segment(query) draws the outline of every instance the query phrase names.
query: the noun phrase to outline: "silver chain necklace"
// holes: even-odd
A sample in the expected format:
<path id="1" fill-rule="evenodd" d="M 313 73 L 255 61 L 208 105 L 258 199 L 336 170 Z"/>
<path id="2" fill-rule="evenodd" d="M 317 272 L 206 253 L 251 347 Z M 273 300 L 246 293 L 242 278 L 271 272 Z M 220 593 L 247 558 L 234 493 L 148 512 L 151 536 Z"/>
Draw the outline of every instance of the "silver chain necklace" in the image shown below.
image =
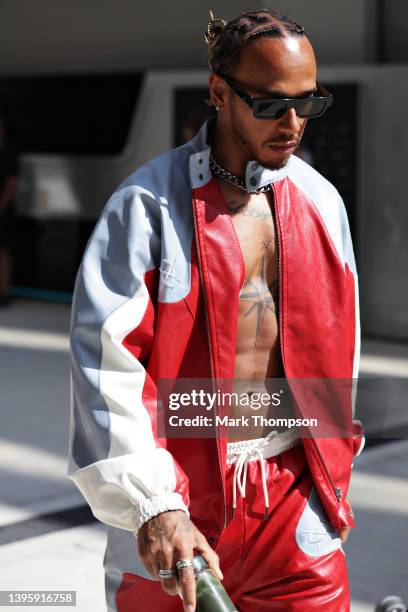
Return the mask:
<path id="1" fill-rule="evenodd" d="M 215 160 L 210 153 L 209 162 L 209 166 L 213 174 L 217 176 L 222 180 L 229 183 L 242 190 L 247 191 L 245 184 L 245 182 L 243 178 L 233 174 L 228 171 Z M 261 193 L 269 191 L 272 189 L 272 184 L 268 184 L 253 191 L 253 193 Z"/>

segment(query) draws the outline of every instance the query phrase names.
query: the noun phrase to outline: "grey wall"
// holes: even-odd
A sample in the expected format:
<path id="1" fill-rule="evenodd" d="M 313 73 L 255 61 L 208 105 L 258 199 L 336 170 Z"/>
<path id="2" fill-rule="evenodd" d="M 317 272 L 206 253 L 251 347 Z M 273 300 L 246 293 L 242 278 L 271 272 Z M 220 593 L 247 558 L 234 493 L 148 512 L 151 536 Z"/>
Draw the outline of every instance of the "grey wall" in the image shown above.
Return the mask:
<path id="1" fill-rule="evenodd" d="M 217 15 L 229 19 L 242 11 L 268 5 L 291 14 L 306 27 L 316 47 L 320 63 L 360 63 L 371 59 L 374 26 L 372 8 L 377 0 L 343 0 L 339 2 L 324 0 L 214 0 L 206 2 L 199 0 L 157 0 L 153 2 L 137 0 L 0 0 L 0 74 L 39 72 L 58 72 L 100 70 L 131 70 L 166 67 L 205 67 L 205 52 L 203 36 L 207 23 L 208 8 L 212 8 Z"/>
<path id="2" fill-rule="evenodd" d="M 370 60 L 372 53 L 373 31 L 375 27 L 375 15 L 372 10 L 373 0 L 343 0 L 339 1 L 317 0 L 268 0 L 267 6 L 288 13 L 298 22 L 305 27 L 314 45 L 320 63 L 340 64 L 349 63 L 357 64 Z"/>
<path id="3" fill-rule="evenodd" d="M 354 66 L 322 67 L 321 76 L 323 82 L 349 81 L 358 83 L 360 87 L 360 101 L 357 138 L 359 143 L 358 182 L 357 234 L 354 246 L 358 256 L 358 270 L 360 281 L 360 301 L 363 330 L 365 334 L 403 341 L 408 341 L 408 242 L 406 238 L 408 226 L 408 201 L 406 185 L 408 146 L 405 112 L 408 93 L 408 71 L 405 66 L 376 65 L 372 66 Z M 390 97 L 390 90 L 395 94 Z"/>
<path id="4" fill-rule="evenodd" d="M 383 31 L 383 60 L 390 62 L 408 62 L 408 3 L 404 0 L 382 0 L 384 3 L 383 18 L 384 16 Z"/>
<path id="5" fill-rule="evenodd" d="M 208 21 L 208 4 L 199 0 L 142 0 L 0 0 L 0 73 L 19 73 L 43 71 L 55 72 L 68 71 L 143 70 L 156 67 L 205 67 L 205 48 L 203 37 Z M 240 12 L 248 7 L 248 0 L 225 0 L 209 3 L 215 11 L 220 6 L 220 13 L 230 15 Z"/>

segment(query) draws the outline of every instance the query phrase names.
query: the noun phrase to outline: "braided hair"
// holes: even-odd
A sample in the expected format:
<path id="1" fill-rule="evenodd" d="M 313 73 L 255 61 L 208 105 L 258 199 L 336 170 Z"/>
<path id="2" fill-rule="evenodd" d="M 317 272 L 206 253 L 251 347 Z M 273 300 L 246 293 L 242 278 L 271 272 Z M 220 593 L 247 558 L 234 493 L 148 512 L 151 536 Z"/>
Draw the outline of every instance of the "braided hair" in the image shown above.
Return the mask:
<path id="1" fill-rule="evenodd" d="M 210 10 L 210 20 L 205 37 L 207 47 L 208 63 L 211 72 L 230 73 L 239 62 L 242 49 L 248 43 L 261 37 L 282 38 L 286 36 L 306 36 L 305 29 L 300 25 L 287 16 L 269 9 L 262 9 L 257 11 L 247 12 L 228 22 L 222 19 L 216 18 Z"/>

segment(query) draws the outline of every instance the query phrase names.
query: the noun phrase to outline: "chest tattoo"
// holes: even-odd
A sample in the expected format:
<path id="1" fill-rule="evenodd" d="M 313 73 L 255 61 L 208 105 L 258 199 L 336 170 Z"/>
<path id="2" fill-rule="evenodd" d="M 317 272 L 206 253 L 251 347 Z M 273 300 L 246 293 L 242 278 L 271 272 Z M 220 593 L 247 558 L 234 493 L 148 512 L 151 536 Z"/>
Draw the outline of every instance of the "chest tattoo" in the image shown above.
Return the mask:
<path id="1" fill-rule="evenodd" d="M 244 317 L 248 317 L 254 313 L 256 317 L 256 323 L 255 336 L 253 346 L 257 347 L 261 337 L 264 318 L 267 311 L 277 312 L 278 308 L 278 296 L 279 282 L 277 278 L 271 283 L 268 284 L 266 276 L 266 267 L 265 256 L 262 256 L 259 265 L 257 277 L 253 280 L 249 280 L 239 298 L 248 302 L 248 307 L 244 313 Z"/>
<path id="2" fill-rule="evenodd" d="M 235 200 L 233 200 L 227 203 L 228 210 L 234 215 L 240 212 L 243 216 L 261 219 L 266 219 L 270 217 L 270 213 L 265 211 L 261 206 L 254 204 L 240 203 Z"/>

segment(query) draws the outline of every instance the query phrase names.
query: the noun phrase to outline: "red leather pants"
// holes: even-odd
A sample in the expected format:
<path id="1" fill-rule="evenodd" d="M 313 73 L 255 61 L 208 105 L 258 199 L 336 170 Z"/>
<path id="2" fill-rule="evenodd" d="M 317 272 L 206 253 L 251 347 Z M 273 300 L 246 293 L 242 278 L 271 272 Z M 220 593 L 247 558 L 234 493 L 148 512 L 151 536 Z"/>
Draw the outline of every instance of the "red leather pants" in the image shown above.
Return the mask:
<path id="1" fill-rule="evenodd" d="M 223 532 L 216 549 L 224 577 L 223 584 L 240 612 L 305 612 L 321 610 L 328 612 L 350 612 L 350 601 L 346 562 L 337 533 L 331 528 L 314 489 L 303 451 L 303 446 L 299 445 L 277 456 L 263 459 L 269 500 L 269 518 L 265 521 L 265 504 L 259 460 L 248 461 L 244 499 L 238 494 L 235 517 Z M 183 610 L 181 600 L 177 597 L 171 597 L 163 592 L 159 583 L 125 573 L 123 582 L 116 597 L 118 612 L 132 612 L 140 610 L 167 612 L 179 612 Z M 232 495 L 235 464 L 228 466 L 227 479 L 228 511 L 232 510 Z"/>

